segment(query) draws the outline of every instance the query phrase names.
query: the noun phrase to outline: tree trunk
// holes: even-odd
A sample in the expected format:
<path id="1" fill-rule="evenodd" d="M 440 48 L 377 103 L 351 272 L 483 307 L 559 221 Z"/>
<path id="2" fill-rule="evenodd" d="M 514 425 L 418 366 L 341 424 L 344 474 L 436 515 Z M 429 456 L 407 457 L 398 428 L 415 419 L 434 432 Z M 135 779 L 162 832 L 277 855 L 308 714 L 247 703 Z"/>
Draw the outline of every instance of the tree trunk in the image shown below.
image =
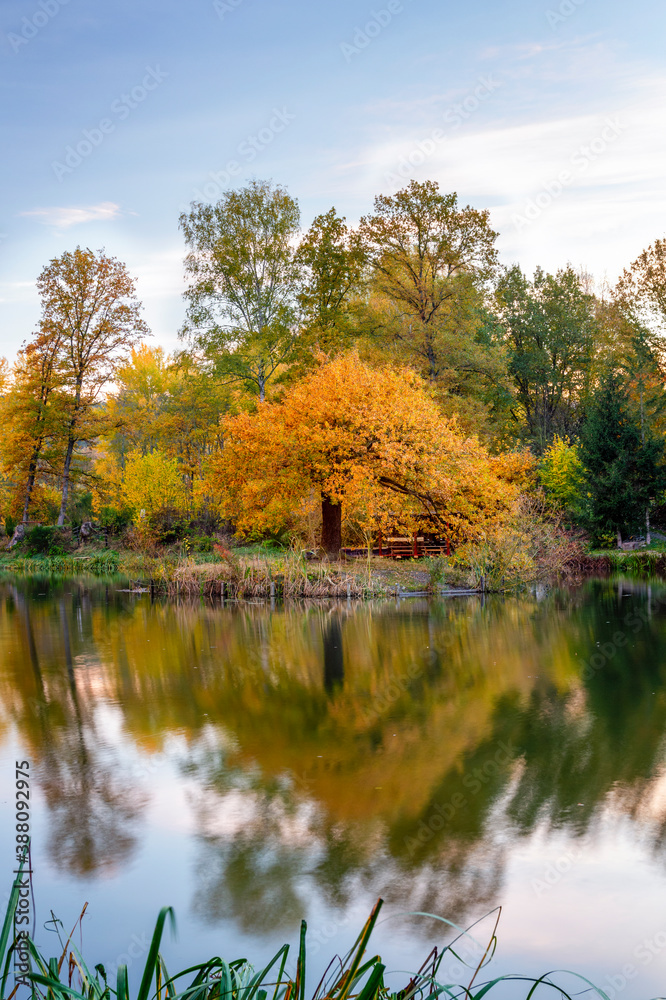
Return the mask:
<path id="1" fill-rule="evenodd" d="M 322 494 L 322 535 L 321 546 L 329 557 L 338 559 L 341 547 L 341 505 L 332 501 L 326 496 Z"/>
<path id="2" fill-rule="evenodd" d="M 70 480 L 70 474 L 73 452 L 75 444 L 75 432 L 78 425 L 78 416 L 81 403 L 82 383 L 82 374 L 77 379 L 75 390 L 74 403 L 70 422 L 69 423 L 69 434 L 63 472 L 63 484 L 60 510 L 57 521 L 57 526 L 64 526 L 64 522 L 69 494 Z"/>
<path id="3" fill-rule="evenodd" d="M 618 527 L 617 532 L 617 545 L 618 549 L 622 549 L 622 537 L 620 529 Z"/>
<path id="4" fill-rule="evenodd" d="M 651 542 L 650 519 L 649 512 L 649 507 L 648 507 L 645 514 L 646 522 L 646 545 L 650 546 Z"/>
<path id="5" fill-rule="evenodd" d="M 28 477 L 26 485 L 26 493 L 22 517 L 22 523 L 27 523 L 29 519 L 29 509 L 36 476 L 37 464 L 39 456 L 39 449 L 35 448 L 29 466 L 28 473 Z"/>
<path id="6" fill-rule="evenodd" d="M 57 521 L 57 526 L 63 526 L 65 518 L 68 499 L 70 479 L 70 473 L 74 444 L 74 440 L 71 436 L 68 441 L 63 473 L 63 484 L 60 510 Z"/>

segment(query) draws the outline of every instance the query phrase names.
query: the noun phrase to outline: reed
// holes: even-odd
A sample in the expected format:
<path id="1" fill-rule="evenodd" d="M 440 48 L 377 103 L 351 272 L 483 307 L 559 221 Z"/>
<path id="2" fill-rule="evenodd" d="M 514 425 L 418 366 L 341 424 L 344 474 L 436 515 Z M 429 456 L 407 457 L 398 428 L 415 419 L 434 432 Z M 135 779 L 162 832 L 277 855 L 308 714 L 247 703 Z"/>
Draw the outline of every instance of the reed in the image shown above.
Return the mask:
<path id="1" fill-rule="evenodd" d="M 587 563 L 591 575 L 606 575 L 621 574 L 636 579 L 653 579 L 666 577 L 666 552 L 655 550 L 632 551 L 626 552 L 619 550 L 610 550 L 602 552 L 589 554 Z"/>
<path id="2" fill-rule="evenodd" d="M 182 561 L 170 575 L 155 581 L 157 589 L 171 595 L 216 597 L 221 596 L 237 600 L 274 598 L 280 600 L 299 598 L 360 597 L 375 596 L 385 591 L 379 588 L 373 588 L 366 582 L 335 564 L 322 563 L 316 564 L 309 563 L 297 553 L 287 553 L 283 556 L 271 558 L 253 556 L 240 559 L 230 554 L 217 563 L 197 564 L 191 560 Z"/>
<path id="3" fill-rule="evenodd" d="M 159 913 L 137 990 L 131 991 L 126 965 L 119 965 L 112 983 L 102 963 L 92 969 L 72 941 L 74 930 L 64 942 L 60 936 L 61 954 L 48 959 L 43 956 L 32 939 L 27 940 L 32 971 L 27 976 L 31 986 L 32 1000 L 163 1000 L 269 1000 L 305 1000 L 307 994 L 313 1000 L 435 1000 L 441 996 L 461 1000 L 481 1000 L 494 989 L 506 996 L 506 984 L 511 983 L 511 997 L 524 996 L 527 1000 L 546 993 L 570 1000 L 584 988 L 588 996 L 608 1000 L 607 995 L 582 976 L 574 976 L 576 990 L 572 995 L 547 975 L 536 979 L 519 975 L 500 976 L 485 982 L 476 983 L 480 974 L 495 954 L 500 907 L 489 942 L 477 966 L 470 968 L 470 981 L 466 986 L 444 982 L 439 979 L 443 958 L 449 953 L 461 961 L 456 949 L 458 941 L 470 933 L 447 921 L 441 921 L 458 932 L 451 944 L 432 950 L 418 970 L 398 989 L 386 983 L 386 964 L 379 955 L 368 957 L 370 939 L 383 902 L 378 900 L 352 947 L 344 956 L 334 956 L 314 991 L 306 989 L 307 951 L 307 924 L 302 920 L 294 975 L 286 968 L 291 946 L 284 944 L 266 965 L 258 971 L 244 959 L 227 960 L 215 957 L 173 975 L 168 970 L 160 949 L 167 920 L 175 926 L 174 910 L 165 906 Z M 13 1000 L 18 988 L 9 989 L 11 964 L 17 945 L 16 938 L 9 943 L 21 877 L 19 873 L 13 887 L 0 937 L 0 963 L 3 971 L 0 983 L 0 1000 Z"/>

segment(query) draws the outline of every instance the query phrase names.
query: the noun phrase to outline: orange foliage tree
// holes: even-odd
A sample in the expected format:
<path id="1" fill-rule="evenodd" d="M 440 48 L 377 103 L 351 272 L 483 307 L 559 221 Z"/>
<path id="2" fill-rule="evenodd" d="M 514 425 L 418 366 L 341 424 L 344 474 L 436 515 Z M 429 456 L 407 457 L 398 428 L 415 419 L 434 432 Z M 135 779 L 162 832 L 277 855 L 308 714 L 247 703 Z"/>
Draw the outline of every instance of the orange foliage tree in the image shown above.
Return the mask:
<path id="1" fill-rule="evenodd" d="M 387 524 L 409 530 L 445 530 L 452 538 L 472 538 L 489 519 L 496 519 L 511 508 L 519 487 L 509 482 L 502 469 L 476 440 L 462 437 L 454 420 L 442 416 L 423 381 L 408 368 L 371 369 L 353 352 L 322 364 L 316 371 L 289 390 L 281 402 L 262 405 L 256 413 L 227 418 L 224 423 L 225 447 L 212 465 L 204 488 L 225 516 L 234 520 L 240 533 L 251 534 L 296 527 L 300 514 L 314 502 L 321 502 L 323 550 L 334 556 L 342 545 L 342 512 L 345 505 L 362 509 L 362 519 L 378 528 Z"/>

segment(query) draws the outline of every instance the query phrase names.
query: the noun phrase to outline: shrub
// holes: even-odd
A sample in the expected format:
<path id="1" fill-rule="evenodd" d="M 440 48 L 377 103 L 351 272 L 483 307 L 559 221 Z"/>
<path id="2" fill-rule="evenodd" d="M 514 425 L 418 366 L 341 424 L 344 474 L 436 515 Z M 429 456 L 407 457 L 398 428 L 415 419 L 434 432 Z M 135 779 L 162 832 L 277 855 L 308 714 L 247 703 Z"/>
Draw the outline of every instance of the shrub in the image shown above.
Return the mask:
<path id="1" fill-rule="evenodd" d="M 28 531 L 22 545 L 25 552 L 29 555 L 58 555 L 64 553 L 62 529 L 57 527 L 37 525 Z"/>
<path id="2" fill-rule="evenodd" d="M 213 540 L 211 537 L 204 535 L 194 535 L 189 539 L 192 550 L 201 553 L 213 553 Z"/>
<path id="3" fill-rule="evenodd" d="M 16 523 L 14 518 L 9 514 L 4 518 L 5 529 L 7 536 L 11 538 L 13 535 L 16 527 Z"/>
<path id="4" fill-rule="evenodd" d="M 94 520 L 93 501 L 93 493 L 88 491 L 84 493 L 80 493 L 75 499 L 73 504 L 69 507 L 69 518 L 72 525 L 80 526 L 84 522 Z"/>
<path id="5" fill-rule="evenodd" d="M 131 524 L 133 512 L 130 507 L 122 506 L 104 505 L 99 508 L 99 515 L 97 520 L 102 527 L 106 527 L 114 535 L 120 534 Z"/>

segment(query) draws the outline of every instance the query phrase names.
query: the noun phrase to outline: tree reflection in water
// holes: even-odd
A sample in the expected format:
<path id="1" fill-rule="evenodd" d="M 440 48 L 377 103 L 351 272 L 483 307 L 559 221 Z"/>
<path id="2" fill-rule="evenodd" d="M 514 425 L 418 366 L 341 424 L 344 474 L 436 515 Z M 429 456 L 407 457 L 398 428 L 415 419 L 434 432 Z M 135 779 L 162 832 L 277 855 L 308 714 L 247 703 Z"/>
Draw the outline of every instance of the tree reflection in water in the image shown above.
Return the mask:
<path id="1" fill-rule="evenodd" d="M 178 771 L 190 790 L 197 845 L 193 912 L 208 924 L 232 915 L 241 927 L 257 932 L 294 923 L 307 912 L 309 896 L 315 891 L 333 907 L 347 907 L 360 886 L 404 908 L 443 913 L 456 921 L 493 906 L 501 894 L 510 845 L 538 830 L 562 830 L 577 838 L 590 836 L 604 808 L 623 813 L 651 837 L 655 852 L 663 853 L 666 810 L 656 791 L 663 774 L 666 715 L 666 618 L 661 588 L 593 581 L 579 590 L 532 598 L 370 604 L 278 609 L 162 603 L 70 584 L 51 585 L 49 598 L 39 601 L 28 585 L 4 584 L 0 640 L 3 644 L 2 701 L 37 769 L 52 821 L 51 852 L 56 866 L 73 874 L 93 873 L 121 863 L 136 849 L 142 804 L 139 782 L 120 777 L 98 711 L 106 706 L 121 714 L 124 740 L 147 754 L 160 751 L 173 732 L 183 739 Z M 597 649 L 614 649 L 599 670 L 582 670 Z M 627 613 L 644 615 L 626 624 Z"/>
<path id="2" fill-rule="evenodd" d="M 36 638 L 34 607 L 22 588 L 13 587 L 8 608 L 14 608 L 20 625 L 15 634 L 17 649 L 10 661 L 18 668 L 22 662 L 30 662 L 32 677 L 15 676 L 22 684 L 14 688 L 14 694 L 24 696 L 15 700 L 15 721 L 20 727 L 25 750 L 33 763 L 33 778 L 42 789 L 50 814 L 49 853 L 57 869 L 79 876 L 116 869 L 130 856 L 136 845 L 135 823 L 143 804 L 140 792 L 127 785 L 95 721 L 95 703 L 87 691 L 79 694 L 80 674 L 75 662 L 80 640 L 72 650 L 72 622 L 78 622 L 78 633 L 84 632 L 85 617 L 91 613 L 91 603 L 75 589 L 72 602 L 62 595 L 49 607 L 48 628 L 40 615 Z"/>

